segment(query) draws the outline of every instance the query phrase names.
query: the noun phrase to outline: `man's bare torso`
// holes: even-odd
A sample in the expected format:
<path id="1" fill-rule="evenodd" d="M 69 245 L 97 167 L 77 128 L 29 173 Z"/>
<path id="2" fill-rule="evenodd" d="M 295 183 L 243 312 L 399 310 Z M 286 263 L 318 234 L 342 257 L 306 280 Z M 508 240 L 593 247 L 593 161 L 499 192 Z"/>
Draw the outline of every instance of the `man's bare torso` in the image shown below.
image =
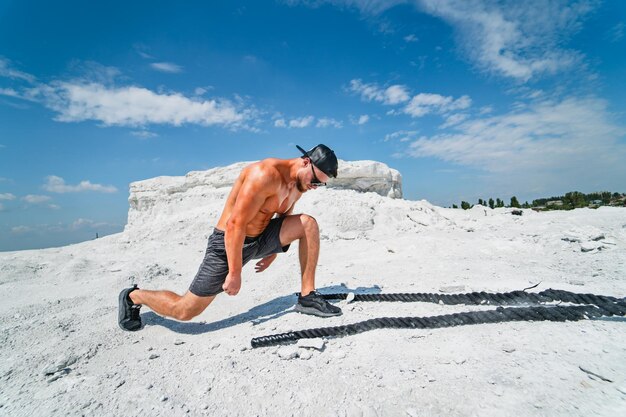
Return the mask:
<path id="1" fill-rule="evenodd" d="M 270 191 L 270 195 L 265 200 L 261 208 L 246 226 L 246 235 L 253 237 L 261 234 L 275 214 L 284 215 L 290 213 L 295 203 L 302 195 L 296 186 L 296 182 L 288 178 L 288 161 L 274 158 L 270 158 L 252 164 L 243 169 L 235 182 L 226 202 L 221 216 L 216 227 L 221 230 L 226 230 L 228 221 L 235 208 L 240 189 L 244 186 L 257 185 L 260 191 L 264 187 L 272 190 L 263 189 L 263 191 Z"/>

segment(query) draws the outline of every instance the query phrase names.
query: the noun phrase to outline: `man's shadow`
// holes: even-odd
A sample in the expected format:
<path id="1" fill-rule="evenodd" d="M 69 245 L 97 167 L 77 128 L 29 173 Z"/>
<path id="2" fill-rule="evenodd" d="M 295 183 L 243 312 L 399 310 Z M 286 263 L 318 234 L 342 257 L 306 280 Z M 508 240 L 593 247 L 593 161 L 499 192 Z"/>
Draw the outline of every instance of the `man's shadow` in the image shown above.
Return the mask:
<path id="1" fill-rule="evenodd" d="M 185 334 L 200 334 L 212 332 L 248 322 L 252 322 L 256 325 L 278 318 L 286 314 L 295 312 L 293 307 L 297 301 L 297 297 L 294 293 L 275 298 L 260 305 L 256 306 L 245 312 L 211 323 L 185 322 L 181 322 L 160 316 L 151 311 L 142 315 L 142 320 L 145 324 L 153 326 L 157 325 L 165 327 L 174 332 Z M 335 285 L 317 289 L 322 294 L 338 293 L 373 294 L 380 293 L 382 289 L 377 285 L 370 287 L 359 287 L 352 289 L 342 285 Z"/>

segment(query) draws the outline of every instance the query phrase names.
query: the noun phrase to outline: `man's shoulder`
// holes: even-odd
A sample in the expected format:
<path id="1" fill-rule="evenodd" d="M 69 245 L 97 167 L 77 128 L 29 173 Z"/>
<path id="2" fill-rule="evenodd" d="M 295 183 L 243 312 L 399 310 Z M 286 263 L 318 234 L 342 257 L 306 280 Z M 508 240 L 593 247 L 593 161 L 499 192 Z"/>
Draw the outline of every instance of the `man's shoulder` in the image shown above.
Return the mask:
<path id="1" fill-rule="evenodd" d="M 280 173 L 276 166 L 275 162 L 271 159 L 265 159 L 251 164 L 244 168 L 243 173 L 245 177 L 245 181 L 249 181 L 266 185 L 271 185 L 276 183 L 280 183 L 281 179 Z"/>

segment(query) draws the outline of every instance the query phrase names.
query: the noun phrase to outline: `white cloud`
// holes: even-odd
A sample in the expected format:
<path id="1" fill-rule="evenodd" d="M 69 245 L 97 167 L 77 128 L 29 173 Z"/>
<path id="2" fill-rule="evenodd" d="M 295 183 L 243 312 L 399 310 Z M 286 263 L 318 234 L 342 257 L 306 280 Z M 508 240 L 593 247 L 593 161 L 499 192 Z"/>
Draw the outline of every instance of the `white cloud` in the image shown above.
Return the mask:
<path id="1" fill-rule="evenodd" d="M 358 125 L 362 125 L 368 122 L 370 118 L 369 115 L 361 115 L 358 120 L 357 123 Z"/>
<path id="2" fill-rule="evenodd" d="M 283 128 L 288 126 L 287 125 L 284 119 L 280 118 L 280 119 L 275 120 L 274 125 L 275 127 L 279 127 Z"/>
<path id="3" fill-rule="evenodd" d="M 419 133 L 418 131 L 412 131 L 403 130 L 395 132 L 394 132 L 390 134 L 387 134 L 384 139 L 385 142 L 393 140 L 396 140 L 400 142 L 407 142 L 411 140 L 415 140 L 416 138 Z"/>
<path id="4" fill-rule="evenodd" d="M 609 32 L 609 39 L 613 42 L 618 42 L 622 39 L 623 39 L 626 26 L 624 22 L 619 22 L 619 23 L 612 27 Z"/>
<path id="5" fill-rule="evenodd" d="M 241 122 L 245 118 L 244 114 L 238 112 L 229 101 L 203 100 L 190 99 L 178 93 L 166 94 L 159 94 L 144 88 L 131 86 L 127 87 L 110 88 L 100 84 L 75 84 L 63 82 L 56 84 L 54 93 L 46 95 L 46 102 L 47 106 L 58 112 L 57 120 L 65 122 L 75 122 L 87 120 L 97 120 L 102 122 L 106 125 L 141 126 L 152 123 L 157 124 L 170 124 L 178 126 L 188 123 L 192 123 L 204 125 L 227 125 Z"/>
<path id="6" fill-rule="evenodd" d="M 67 185 L 62 177 L 55 176 L 46 176 L 46 182 L 43 186 L 44 189 L 49 192 L 60 193 L 66 193 L 77 192 L 92 191 L 108 193 L 113 193 L 118 191 L 114 186 L 106 186 L 98 184 L 93 184 L 89 181 L 82 181 L 77 185 Z"/>
<path id="7" fill-rule="evenodd" d="M 319 118 L 316 127 L 320 128 L 331 127 L 337 128 L 341 128 L 343 127 L 343 123 L 334 119 L 330 118 Z"/>
<path id="8" fill-rule="evenodd" d="M 0 200 L 14 200 L 16 198 L 15 195 L 14 195 L 10 193 L 2 193 L 4 194 L 0 194 Z"/>
<path id="9" fill-rule="evenodd" d="M 292 128 L 304 128 L 309 126 L 314 121 L 314 117 L 312 116 L 307 116 L 298 118 L 289 121 L 289 127 Z"/>
<path id="10" fill-rule="evenodd" d="M 58 113 L 55 120 L 65 122 L 78 122 L 88 120 L 96 120 L 108 126 L 112 125 L 137 127 L 149 124 L 168 124 L 179 126 L 184 124 L 221 125 L 236 128 L 245 128 L 244 122 L 254 117 L 256 113 L 252 108 L 244 109 L 241 99 L 237 105 L 226 99 L 201 99 L 197 97 L 189 98 L 180 93 L 158 93 L 142 87 L 132 86 L 115 86 L 115 78 L 120 75 L 119 70 L 94 63 L 86 63 L 80 67 L 87 75 L 81 79 L 76 79 L 69 81 L 54 81 L 48 84 L 36 83 L 34 77 L 26 75 L 20 78 L 32 81 L 30 86 L 18 88 L 1 88 L 0 94 L 42 104 Z M 0 76 L 9 76 L 16 79 L 16 71 L 8 67 L 8 61 L 0 60 Z"/>
<path id="11" fill-rule="evenodd" d="M 487 0 L 415 0 L 418 7 L 427 13 L 441 18 L 451 24 L 457 31 L 459 40 L 471 58 L 484 70 L 523 81 L 544 73 L 552 74 L 566 68 L 572 67 L 580 59 L 580 55 L 574 51 L 565 50 L 560 47 L 568 37 L 579 29 L 581 20 L 593 9 L 597 2 L 593 0 L 583 0 L 572 4 L 566 0 L 555 0 L 548 2 L 542 0 L 528 1 L 507 0 L 499 2 Z"/>
<path id="12" fill-rule="evenodd" d="M 407 114 L 411 115 L 413 117 L 421 117 L 427 114 L 432 113 L 440 114 L 458 110 L 466 109 L 471 106 L 471 99 L 467 96 L 463 96 L 455 100 L 452 96 L 443 96 L 438 94 L 424 93 L 420 93 L 412 98 L 403 110 Z"/>
<path id="13" fill-rule="evenodd" d="M 71 231 L 72 230 L 76 230 L 81 229 L 87 227 L 92 227 L 95 221 L 88 219 L 78 218 L 80 219 L 75 220 L 70 226 Z"/>
<path id="14" fill-rule="evenodd" d="M 131 134 L 132 135 L 138 137 L 142 139 L 147 139 L 158 136 L 157 134 L 149 131 L 143 130 L 139 130 L 141 131 L 134 131 L 130 132 Z"/>
<path id="15" fill-rule="evenodd" d="M 33 230 L 29 227 L 27 226 L 16 226 L 11 228 L 11 232 L 15 234 L 21 234 L 29 232 Z"/>
<path id="16" fill-rule="evenodd" d="M 494 111 L 493 106 L 489 106 L 488 104 L 488 106 L 484 106 L 479 109 L 479 114 L 482 115 L 491 113 Z"/>
<path id="17" fill-rule="evenodd" d="M 283 0 L 286 4 L 293 5 L 303 4 L 312 7 L 318 7 L 323 4 L 328 3 L 340 7 L 355 8 L 360 10 L 363 14 L 372 15 L 376 15 L 396 5 L 406 3 L 408 0 Z"/>
<path id="18" fill-rule="evenodd" d="M 559 101 L 539 101 L 507 114 L 470 120 L 455 126 L 452 131 L 428 137 L 424 136 L 412 142 L 407 154 L 416 157 L 434 157 L 453 163 L 484 170 L 494 175 L 493 180 L 504 181 L 538 189 L 551 184 L 570 184 L 565 187 L 607 187 L 611 184 L 622 184 L 626 182 L 626 168 L 623 163 L 626 158 L 626 146 L 620 140 L 626 133 L 626 127 L 615 124 L 604 100 L 592 97 L 582 98 L 569 98 Z"/>
<path id="19" fill-rule="evenodd" d="M 414 42 L 418 42 L 419 40 L 414 34 L 410 34 L 402 38 L 406 41 L 405 42 L 409 43 Z"/>
<path id="20" fill-rule="evenodd" d="M 154 69 L 161 72 L 170 73 L 180 73 L 183 71 L 183 67 L 180 66 L 176 64 L 167 62 L 159 62 L 155 63 L 151 63 L 150 66 Z"/>
<path id="21" fill-rule="evenodd" d="M 385 89 L 380 87 L 374 83 L 370 84 L 364 83 L 359 79 L 354 79 L 350 81 L 349 91 L 359 94 L 364 101 L 376 101 L 388 105 L 393 105 L 405 102 L 410 98 L 407 88 L 402 85 L 393 85 Z"/>
<path id="22" fill-rule="evenodd" d="M 31 75 L 12 68 L 12 65 L 10 61 L 6 59 L 0 58 L 0 77 L 4 77 L 18 80 L 22 80 L 27 82 L 32 83 L 36 81 L 35 77 Z"/>
<path id="23" fill-rule="evenodd" d="M 525 81 L 543 74 L 553 74 L 564 69 L 571 68 L 580 61 L 582 56 L 579 52 L 562 48 L 569 38 L 580 29 L 582 20 L 601 3 L 597 0 L 581 0 L 574 2 L 567 0 L 500 0 L 363 0 L 295 1 L 312 6 L 322 3 L 329 3 L 341 7 L 357 8 L 366 16 L 378 16 L 383 12 L 399 4 L 413 3 L 419 10 L 443 20 L 450 24 L 456 31 L 458 40 L 467 54 L 482 70 L 521 81 Z M 623 29 L 617 26 L 615 31 L 617 39 L 623 34 Z"/>
<path id="24" fill-rule="evenodd" d="M 409 95 L 405 87 L 400 85 L 392 85 L 385 90 L 385 99 L 384 103 L 392 105 L 398 104 L 406 101 L 409 99 Z"/>
<path id="25" fill-rule="evenodd" d="M 22 196 L 22 200 L 30 204 L 39 204 L 47 202 L 51 200 L 51 197 L 42 195 L 34 195 L 30 194 L 23 197 Z"/>
<path id="26" fill-rule="evenodd" d="M 468 114 L 458 113 L 457 114 L 453 114 L 447 117 L 445 122 L 439 127 L 443 129 L 456 125 L 465 120 L 468 118 Z"/>
<path id="27" fill-rule="evenodd" d="M 202 96 L 203 95 L 209 91 L 214 89 L 214 87 L 212 86 L 205 86 L 203 87 L 198 87 L 194 89 L 194 95 L 198 96 Z"/>

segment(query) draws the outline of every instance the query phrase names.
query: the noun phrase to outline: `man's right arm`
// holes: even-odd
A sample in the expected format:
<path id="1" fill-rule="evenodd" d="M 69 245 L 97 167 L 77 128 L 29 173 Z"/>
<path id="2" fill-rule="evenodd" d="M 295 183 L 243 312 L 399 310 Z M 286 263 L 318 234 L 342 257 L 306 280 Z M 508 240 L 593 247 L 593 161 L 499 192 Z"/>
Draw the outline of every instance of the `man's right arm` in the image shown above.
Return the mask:
<path id="1" fill-rule="evenodd" d="M 242 249 L 245 238 L 246 227 L 260 211 L 267 198 L 270 197 L 275 190 L 274 178 L 263 169 L 259 167 L 254 167 L 246 175 L 246 177 L 238 193 L 235 204 L 227 223 L 224 237 L 229 269 L 229 273 L 224 286 L 225 291 L 230 295 L 235 295 L 239 290 L 241 283 L 242 257 Z"/>

